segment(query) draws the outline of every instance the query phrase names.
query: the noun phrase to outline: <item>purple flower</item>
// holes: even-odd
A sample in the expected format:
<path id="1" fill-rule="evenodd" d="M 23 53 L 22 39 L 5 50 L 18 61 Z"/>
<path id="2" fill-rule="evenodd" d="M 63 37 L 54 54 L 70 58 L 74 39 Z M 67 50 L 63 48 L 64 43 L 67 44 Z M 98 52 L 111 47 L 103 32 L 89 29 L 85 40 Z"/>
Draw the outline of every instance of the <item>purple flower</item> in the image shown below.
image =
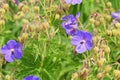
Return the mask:
<path id="1" fill-rule="evenodd" d="M 114 12 L 111 14 L 112 18 L 116 19 L 114 18 L 118 18 L 119 15 L 120 17 L 120 8 L 118 12 Z"/>
<path id="2" fill-rule="evenodd" d="M 15 2 L 18 6 L 19 3 L 19 0 L 15 0 Z"/>
<path id="3" fill-rule="evenodd" d="M 66 0 L 64 1 L 68 4 L 77 5 L 75 4 L 79 4 L 83 1 L 81 0 Z"/>
<path id="4" fill-rule="evenodd" d="M 41 80 L 36 76 L 30 75 L 26 77 L 22 80 Z"/>
<path id="5" fill-rule="evenodd" d="M 78 34 L 77 34 L 74 36 L 73 36 L 71 41 L 72 45 L 76 46 L 76 49 L 75 49 L 77 53 L 84 53 L 86 51 L 91 49 L 92 47 L 92 34 L 88 32 L 80 31 L 79 30 Z"/>
<path id="6" fill-rule="evenodd" d="M 65 16 L 61 19 L 63 20 L 62 27 L 67 31 L 65 32 L 69 35 L 73 35 L 72 36 L 77 33 L 78 29 L 77 28 L 78 24 L 77 23 L 77 18 L 79 18 L 80 14 L 80 12 L 78 12 L 75 17 L 74 15 Z"/>
<path id="7" fill-rule="evenodd" d="M 22 56 L 22 51 L 21 44 L 16 42 L 15 40 L 9 40 L 6 45 L 3 45 L 3 47 L 1 49 L 2 54 L 5 56 L 5 60 L 9 62 L 13 62 L 15 58 L 18 59 L 20 59 Z"/>
<path id="8" fill-rule="evenodd" d="M 70 16 L 65 16 L 61 19 L 65 22 L 62 23 L 62 27 L 66 30 L 66 29 L 70 29 L 77 26 L 77 22 L 76 17 L 73 16 L 75 15 L 68 15 Z"/>
<path id="9" fill-rule="evenodd" d="M 72 36 L 76 35 L 79 31 L 77 28 L 73 28 L 71 29 L 67 29 L 66 32 L 68 35 Z"/>

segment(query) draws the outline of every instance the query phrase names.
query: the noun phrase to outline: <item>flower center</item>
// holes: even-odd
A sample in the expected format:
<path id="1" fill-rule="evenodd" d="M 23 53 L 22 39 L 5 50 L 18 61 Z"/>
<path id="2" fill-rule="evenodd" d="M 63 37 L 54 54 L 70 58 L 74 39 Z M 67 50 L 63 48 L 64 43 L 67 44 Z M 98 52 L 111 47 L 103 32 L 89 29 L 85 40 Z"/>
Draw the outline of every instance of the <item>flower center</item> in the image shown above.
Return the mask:
<path id="1" fill-rule="evenodd" d="M 82 44 L 86 43 L 85 42 L 85 40 L 83 40 L 79 43 Z"/>
<path id="2" fill-rule="evenodd" d="M 14 49 L 11 49 L 12 55 L 14 53 Z"/>

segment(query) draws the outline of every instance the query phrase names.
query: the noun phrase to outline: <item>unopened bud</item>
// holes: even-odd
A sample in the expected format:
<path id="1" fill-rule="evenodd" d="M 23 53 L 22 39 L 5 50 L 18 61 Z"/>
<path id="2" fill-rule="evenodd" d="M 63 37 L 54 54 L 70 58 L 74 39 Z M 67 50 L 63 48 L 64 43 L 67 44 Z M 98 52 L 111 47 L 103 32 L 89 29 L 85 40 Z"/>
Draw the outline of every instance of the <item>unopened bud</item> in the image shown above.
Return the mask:
<path id="1" fill-rule="evenodd" d="M 104 18 L 102 17 L 98 20 L 102 23 L 104 20 Z"/>
<path id="2" fill-rule="evenodd" d="M 118 33 L 117 29 L 113 29 L 112 32 L 113 35 L 116 36 L 118 35 Z"/>
<path id="3" fill-rule="evenodd" d="M 109 65 L 105 66 L 105 70 L 104 68 L 105 72 L 111 72 L 109 71 L 113 68 Z"/>
<path id="4" fill-rule="evenodd" d="M 103 66 L 106 61 L 106 59 L 105 58 L 101 58 L 101 59 L 97 61 L 98 67 L 99 67 Z"/>
<path id="5" fill-rule="evenodd" d="M 98 47 L 94 47 L 94 49 L 93 49 L 95 53 L 98 53 L 99 49 Z"/>
<path id="6" fill-rule="evenodd" d="M 6 75 L 6 80 L 12 80 L 12 77 L 10 75 Z"/>
<path id="7" fill-rule="evenodd" d="M 27 12 L 29 8 L 27 7 L 29 6 L 25 5 L 22 7 L 22 11 L 25 12 Z"/>
<path id="8" fill-rule="evenodd" d="M 3 14 L 5 13 L 5 9 L 0 8 L 0 13 Z"/>
<path id="9" fill-rule="evenodd" d="M 39 12 L 40 9 L 39 6 L 35 6 L 34 8 L 34 12 Z"/>
<path id="10" fill-rule="evenodd" d="M 110 21 L 111 20 L 111 16 L 110 15 L 106 15 L 105 17 L 107 21 Z"/>
<path id="11" fill-rule="evenodd" d="M 120 78 L 120 70 L 114 70 L 113 73 L 114 77 L 119 78 Z"/>
<path id="12" fill-rule="evenodd" d="M 110 7 L 108 8 L 112 7 L 112 6 L 111 2 L 107 2 L 107 7 Z"/>
<path id="13" fill-rule="evenodd" d="M 96 36 L 95 35 L 92 39 L 93 44 L 96 44 L 97 40 Z"/>
<path id="14" fill-rule="evenodd" d="M 56 14 L 55 17 L 55 19 L 59 20 L 60 19 L 60 15 L 58 14 Z"/>
<path id="15" fill-rule="evenodd" d="M 116 28 L 120 28 L 120 23 L 116 23 L 115 26 Z"/>
<path id="16" fill-rule="evenodd" d="M 19 3 L 18 8 L 19 11 L 21 11 L 24 5 L 23 3 Z"/>
<path id="17" fill-rule="evenodd" d="M 90 18 L 89 21 L 90 23 L 94 24 L 95 21 L 94 18 Z"/>
<path id="18" fill-rule="evenodd" d="M 78 73 L 73 73 L 72 75 L 72 79 L 70 80 L 76 80 L 78 77 Z"/>
<path id="19" fill-rule="evenodd" d="M 5 25 L 5 21 L 4 20 L 0 20 L 0 26 L 1 26 Z"/>
<path id="20" fill-rule="evenodd" d="M 25 41 L 28 37 L 28 33 L 23 33 L 22 36 Z"/>
<path id="21" fill-rule="evenodd" d="M 106 46 L 104 51 L 106 52 L 104 53 L 110 54 L 110 48 L 107 46 Z"/>
<path id="22" fill-rule="evenodd" d="M 44 29 L 48 29 L 49 26 L 48 21 L 47 23 L 46 21 L 42 23 L 42 25 Z"/>
<path id="23" fill-rule="evenodd" d="M 9 5 L 7 3 L 3 5 L 4 9 L 7 10 L 9 9 Z"/>
<path id="24" fill-rule="evenodd" d="M 110 30 L 106 30 L 106 34 L 109 36 L 113 35 L 112 34 L 112 31 Z"/>
<path id="25" fill-rule="evenodd" d="M 100 21 L 95 21 L 95 23 L 94 23 L 97 28 L 100 24 Z"/>
<path id="26" fill-rule="evenodd" d="M 104 76 L 104 74 L 102 73 L 98 73 L 96 77 L 97 77 L 98 80 L 101 80 Z"/>
<path id="27" fill-rule="evenodd" d="M 22 23 L 24 24 L 28 24 L 30 22 L 26 19 L 22 19 Z"/>

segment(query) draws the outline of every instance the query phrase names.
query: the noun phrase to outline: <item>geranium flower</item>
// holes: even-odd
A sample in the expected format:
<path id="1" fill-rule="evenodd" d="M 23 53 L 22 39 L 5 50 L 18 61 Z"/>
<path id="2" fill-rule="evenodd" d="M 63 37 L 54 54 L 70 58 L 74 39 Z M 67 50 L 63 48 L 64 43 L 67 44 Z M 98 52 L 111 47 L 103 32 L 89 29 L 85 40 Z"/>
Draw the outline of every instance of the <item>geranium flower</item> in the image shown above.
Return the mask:
<path id="1" fill-rule="evenodd" d="M 77 5 L 75 4 L 79 4 L 83 1 L 81 0 L 66 0 L 64 1 L 68 4 Z"/>
<path id="2" fill-rule="evenodd" d="M 120 8 L 118 12 L 114 12 L 111 14 L 112 18 L 116 19 L 114 18 L 118 18 L 119 15 L 120 17 Z"/>
<path id="3" fill-rule="evenodd" d="M 63 20 L 62 26 L 66 31 L 66 29 L 70 29 L 76 26 L 77 26 L 77 21 L 75 16 L 73 15 L 68 15 L 70 16 L 65 16 L 61 19 Z"/>
<path id="4" fill-rule="evenodd" d="M 86 51 L 91 49 L 92 47 L 92 34 L 88 32 L 80 31 L 74 36 L 73 36 L 71 41 L 72 45 L 76 46 L 75 51 L 78 53 L 84 53 Z"/>
<path id="5" fill-rule="evenodd" d="M 41 80 L 36 76 L 30 75 L 26 77 L 22 80 Z"/>
<path id="6" fill-rule="evenodd" d="M 2 54 L 5 56 L 5 60 L 9 62 L 13 62 L 15 58 L 18 59 L 20 59 L 22 56 L 22 51 L 21 44 L 16 42 L 15 40 L 9 40 L 6 45 L 3 45 L 3 47 L 1 49 Z"/>
<path id="7" fill-rule="evenodd" d="M 74 15 L 65 16 L 61 19 L 63 20 L 62 27 L 67 31 L 65 32 L 69 35 L 73 35 L 72 36 L 77 33 L 78 30 L 77 29 L 78 24 L 77 23 L 77 19 L 79 18 L 80 14 L 80 12 L 78 12 L 75 17 Z"/>

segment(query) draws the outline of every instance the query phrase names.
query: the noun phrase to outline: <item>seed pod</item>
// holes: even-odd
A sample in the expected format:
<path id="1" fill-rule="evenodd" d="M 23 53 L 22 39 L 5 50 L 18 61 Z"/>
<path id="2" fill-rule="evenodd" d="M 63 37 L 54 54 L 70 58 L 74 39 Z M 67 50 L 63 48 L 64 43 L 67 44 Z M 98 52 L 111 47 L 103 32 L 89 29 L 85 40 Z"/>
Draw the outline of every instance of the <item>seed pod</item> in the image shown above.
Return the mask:
<path id="1" fill-rule="evenodd" d="M 115 26 L 116 28 L 120 28 L 120 23 L 116 23 Z"/>
<path id="2" fill-rule="evenodd" d="M 104 68 L 105 72 L 107 72 L 107 73 L 111 71 L 112 67 L 109 65 L 105 66 L 105 70 Z"/>
<path id="3" fill-rule="evenodd" d="M 60 15 L 58 14 L 56 14 L 55 17 L 55 19 L 59 20 L 60 19 Z"/>
<path id="4" fill-rule="evenodd" d="M 0 20 L 0 26 L 1 26 L 5 25 L 5 21 L 4 20 Z"/>
<path id="5" fill-rule="evenodd" d="M 9 5 L 7 3 L 3 5 L 4 9 L 7 10 L 9 9 Z"/>
<path id="6" fill-rule="evenodd" d="M 110 7 L 108 8 L 112 7 L 112 6 L 111 2 L 107 2 L 107 7 Z"/>
<path id="7" fill-rule="evenodd" d="M 22 7 L 22 11 L 25 13 L 28 12 L 29 9 L 27 5 L 25 5 Z"/>
<path id="8" fill-rule="evenodd" d="M 78 73 L 73 73 L 72 75 L 72 79 L 70 80 L 74 80 L 78 79 Z"/>
<path id="9" fill-rule="evenodd" d="M 106 52 L 104 53 L 110 54 L 110 49 L 107 45 L 104 50 Z"/>
<path id="10" fill-rule="evenodd" d="M 116 78 L 120 78 L 120 70 L 114 70 L 113 73 L 114 77 Z"/>
<path id="11" fill-rule="evenodd" d="M 111 16 L 109 15 L 105 15 L 106 20 L 109 21 L 111 20 Z"/>
<path id="12" fill-rule="evenodd" d="M 6 75 L 6 80 L 12 80 L 12 77 L 10 75 Z"/>
<path id="13" fill-rule="evenodd" d="M 39 6 L 35 6 L 34 8 L 34 12 L 39 12 L 40 9 Z"/>
<path id="14" fill-rule="evenodd" d="M 109 36 L 113 35 L 112 34 L 112 31 L 110 30 L 106 30 L 106 34 Z"/>
<path id="15" fill-rule="evenodd" d="M 5 9 L 0 8 L 0 12 L 1 14 L 5 14 Z"/>
<path id="16" fill-rule="evenodd" d="M 94 53 L 98 53 L 99 49 L 98 47 L 94 47 L 93 51 L 94 49 Z"/>
<path id="17" fill-rule="evenodd" d="M 94 23 L 97 28 L 100 24 L 100 21 L 95 21 Z"/>
<path id="18" fill-rule="evenodd" d="M 113 35 L 116 36 L 118 35 L 118 33 L 117 29 L 113 29 L 112 32 Z"/>
<path id="19" fill-rule="evenodd" d="M 26 19 L 22 19 L 22 24 L 28 24 L 30 22 Z"/>
<path id="20" fill-rule="evenodd" d="M 93 44 L 95 44 L 97 41 L 97 37 L 95 35 L 92 39 Z"/>
<path id="21" fill-rule="evenodd" d="M 44 29 L 48 29 L 49 27 L 48 21 L 47 23 L 46 21 L 42 23 L 42 25 Z"/>
<path id="22" fill-rule="evenodd" d="M 90 23 L 94 24 L 95 21 L 94 18 L 90 18 L 89 21 Z"/>
<path id="23" fill-rule="evenodd" d="M 105 64 L 106 60 L 105 58 L 101 58 L 101 59 L 97 61 L 98 68 L 99 67 L 101 67 Z"/>
<path id="24" fill-rule="evenodd" d="M 97 77 L 98 80 L 101 80 L 104 76 L 105 75 L 101 72 L 99 73 L 98 73 L 96 77 Z"/>

